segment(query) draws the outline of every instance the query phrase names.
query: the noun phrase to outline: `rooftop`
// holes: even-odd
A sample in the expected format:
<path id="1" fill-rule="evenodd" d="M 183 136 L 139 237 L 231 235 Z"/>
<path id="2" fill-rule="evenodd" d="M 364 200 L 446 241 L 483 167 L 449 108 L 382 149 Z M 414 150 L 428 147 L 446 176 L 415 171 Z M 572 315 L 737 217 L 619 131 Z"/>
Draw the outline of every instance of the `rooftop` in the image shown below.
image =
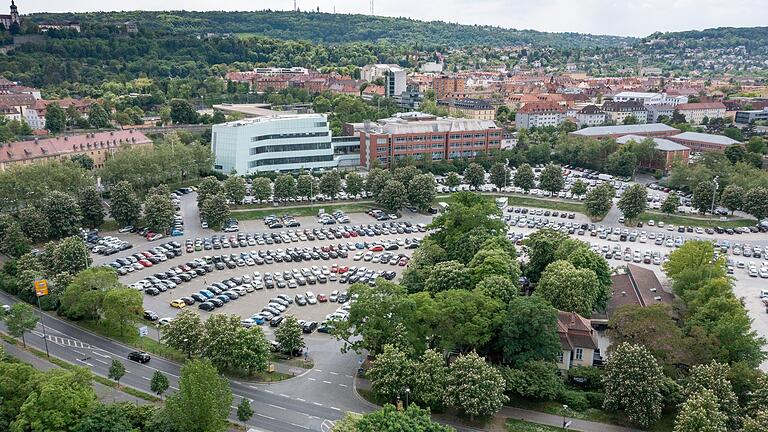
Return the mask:
<path id="1" fill-rule="evenodd" d="M 725 110 L 726 109 L 725 105 L 721 102 L 708 102 L 704 103 L 689 103 L 678 105 L 676 108 L 679 110 L 688 110 L 709 109 L 721 109 Z"/>
<path id="2" fill-rule="evenodd" d="M 130 129 L 128 130 L 121 130 L 73 135 L 67 135 L 44 139 L 37 139 L 26 141 L 21 141 L 5 144 L 0 149 L 0 162 L 17 161 L 65 155 L 84 151 L 114 148 L 118 148 L 124 145 L 137 145 L 148 144 L 152 142 L 141 132 Z"/>
<path id="3" fill-rule="evenodd" d="M 387 134 L 396 134 L 461 131 L 471 131 L 493 129 L 499 129 L 494 121 L 486 120 L 476 120 L 463 118 L 443 117 L 437 117 L 433 115 L 417 112 L 409 112 L 405 113 L 397 113 L 392 117 L 378 120 L 378 122 L 364 123 L 353 124 L 356 130 L 367 129 L 374 133 Z"/>
<path id="4" fill-rule="evenodd" d="M 215 126 L 239 127 L 275 121 L 286 121 L 291 120 L 316 119 L 326 121 L 327 119 L 326 115 L 317 113 L 305 114 L 288 113 L 284 114 L 270 115 L 248 118 L 229 122 L 218 124 Z"/>
<path id="5" fill-rule="evenodd" d="M 680 131 L 662 123 L 650 123 L 648 124 L 624 125 L 588 127 L 571 133 L 574 135 L 587 136 L 627 135 L 647 133 L 676 132 Z"/>
<path id="6" fill-rule="evenodd" d="M 213 105 L 213 109 L 225 112 L 234 112 L 241 113 L 247 116 L 259 117 L 266 116 L 272 116 L 289 113 L 291 112 L 284 112 L 272 110 L 270 104 L 260 104 L 223 104 Z"/>
<path id="7" fill-rule="evenodd" d="M 657 149 L 663 151 L 678 151 L 687 150 L 688 147 L 669 140 L 662 138 L 651 138 L 655 144 Z M 634 135 L 626 135 L 616 139 L 619 144 L 625 144 L 630 141 L 633 141 L 639 143 L 644 140 L 649 138 L 649 137 Z"/>
<path id="8" fill-rule="evenodd" d="M 674 139 L 700 142 L 716 144 L 723 145 L 728 145 L 739 144 L 739 141 L 734 140 L 726 136 L 721 135 L 717 135 L 695 132 L 684 132 L 673 136 L 669 138 Z"/>

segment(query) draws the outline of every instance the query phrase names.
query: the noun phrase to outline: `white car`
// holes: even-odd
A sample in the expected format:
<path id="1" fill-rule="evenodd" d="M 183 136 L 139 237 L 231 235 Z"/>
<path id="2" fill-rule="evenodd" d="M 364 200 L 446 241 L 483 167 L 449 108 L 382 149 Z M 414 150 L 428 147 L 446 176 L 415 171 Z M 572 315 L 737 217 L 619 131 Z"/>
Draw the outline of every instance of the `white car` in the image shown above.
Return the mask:
<path id="1" fill-rule="evenodd" d="M 316 304 L 317 304 L 317 299 L 314 293 L 310 291 L 305 292 L 305 296 L 307 300 L 308 303 L 313 305 Z"/>

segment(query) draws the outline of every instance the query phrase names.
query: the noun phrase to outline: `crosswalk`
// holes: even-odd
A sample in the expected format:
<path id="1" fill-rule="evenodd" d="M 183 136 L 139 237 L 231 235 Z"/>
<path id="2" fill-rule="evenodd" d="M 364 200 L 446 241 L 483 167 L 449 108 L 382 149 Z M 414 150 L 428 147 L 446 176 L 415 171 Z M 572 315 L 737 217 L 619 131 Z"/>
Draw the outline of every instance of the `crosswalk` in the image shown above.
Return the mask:
<path id="1" fill-rule="evenodd" d="M 77 339 L 68 338 L 47 334 L 47 340 L 59 346 L 75 348 L 89 350 L 93 350 L 97 349 L 92 346 Z M 43 338 L 44 334 L 42 332 L 35 330 L 31 332 L 38 337 Z"/>

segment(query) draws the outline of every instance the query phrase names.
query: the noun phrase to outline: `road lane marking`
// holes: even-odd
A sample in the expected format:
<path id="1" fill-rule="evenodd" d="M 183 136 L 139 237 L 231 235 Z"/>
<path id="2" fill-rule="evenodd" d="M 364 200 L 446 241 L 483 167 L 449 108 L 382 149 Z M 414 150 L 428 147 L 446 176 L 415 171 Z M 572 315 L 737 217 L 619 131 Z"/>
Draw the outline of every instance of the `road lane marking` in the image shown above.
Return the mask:
<path id="1" fill-rule="evenodd" d="M 308 377 L 308 380 L 312 381 L 316 381 L 316 379 L 314 378 Z"/>
<path id="2" fill-rule="evenodd" d="M 328 372 L 332 375 L 340 375 L 336 372 Z"/>
<path id="3" fill-rule="evenodd" d="M 291 426 L 292 424 L 292 426 L 301 428 L 309 430 L 310 428 L 306 426 L 297 424 L 295 423 L 290 423 Z"/>
<path id="4" fill-rule="evenodd" d="M 334 410 L 340 411 L 342 410 L 336 407 L 331 406 L 330 408 Z"/>
<path id="5" fill-rule="evenodd" d="M 339 386 L 344 387 L 349 387 L 345 384 L 339 384 Z"/>
<path id="6" fill-rule="evenodd" d="M 281 410 L 286 410 L 286 408 L 269 403 L 265 404 L 267 405 Z"/>
<path id="7" fill-rule="evenodd" d="M 295 398 L 297 401 L 306 402 L 306 400 L 301 398 Z"/>
<path id="8" fill-rule="evenodd" d="M 288 398 L 290 398 L 290 396 L 286 394 L 280 394 L 280 396 Z"/>
<path id="9" fill-rule="evenodd" d="M 270 420 L 275 420 L 275 418 L 273 417 L 268 416 L 263 414 L 257 413 L 256 414 L 256 415 Z"/>
<path id="10" fill-rule="evenodd" d="M 323 383 L 330 384 L 331 384 L 331 381 L 325 381 L 324 379 Z"/>
<path id="11" fill-rule="evenodd" d="M 317 402 L 313 402 L 313 404 L 319 406 L 323 406 L 323 404 Z"/>

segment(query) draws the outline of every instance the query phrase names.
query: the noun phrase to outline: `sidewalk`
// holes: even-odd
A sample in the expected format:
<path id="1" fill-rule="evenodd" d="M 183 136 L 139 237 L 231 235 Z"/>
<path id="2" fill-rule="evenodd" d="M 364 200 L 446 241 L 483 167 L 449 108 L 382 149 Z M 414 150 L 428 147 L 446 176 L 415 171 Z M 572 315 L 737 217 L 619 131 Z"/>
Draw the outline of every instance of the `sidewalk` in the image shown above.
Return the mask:
<path id="1" fill-rule="evenodd" d="M 60 368 L 58 366 L 27 351 L 20 347 L 6 343 L 3 339 L 1 343 L 7 355 L 32 366 L 39 371 L 47 371 Z M 92 386 L 97 396 L 98 400 L 104 403 L 125 402 L 130 402 L 139 405 L 149 404 L 149 402 L 137 397 L 128 394 L 111 387 L 106 386 L 95 381 L 92 381 Z"/>
<path id="2" fill-rule="evenodd" d="M 500 416 L 504 418 L 512 418 L 540 424 L 558 427 L 563 427 L 563 418 L 562 416 L 533 411 L 512 407 L 504 406 L 496 416 Z M 639 430 L 625 427 L 608 424 L 570 418 L 566 418 L 566 421 L 572 421 L 568 429 L 572 430 L 588 432 L 640 432 Z"/>

